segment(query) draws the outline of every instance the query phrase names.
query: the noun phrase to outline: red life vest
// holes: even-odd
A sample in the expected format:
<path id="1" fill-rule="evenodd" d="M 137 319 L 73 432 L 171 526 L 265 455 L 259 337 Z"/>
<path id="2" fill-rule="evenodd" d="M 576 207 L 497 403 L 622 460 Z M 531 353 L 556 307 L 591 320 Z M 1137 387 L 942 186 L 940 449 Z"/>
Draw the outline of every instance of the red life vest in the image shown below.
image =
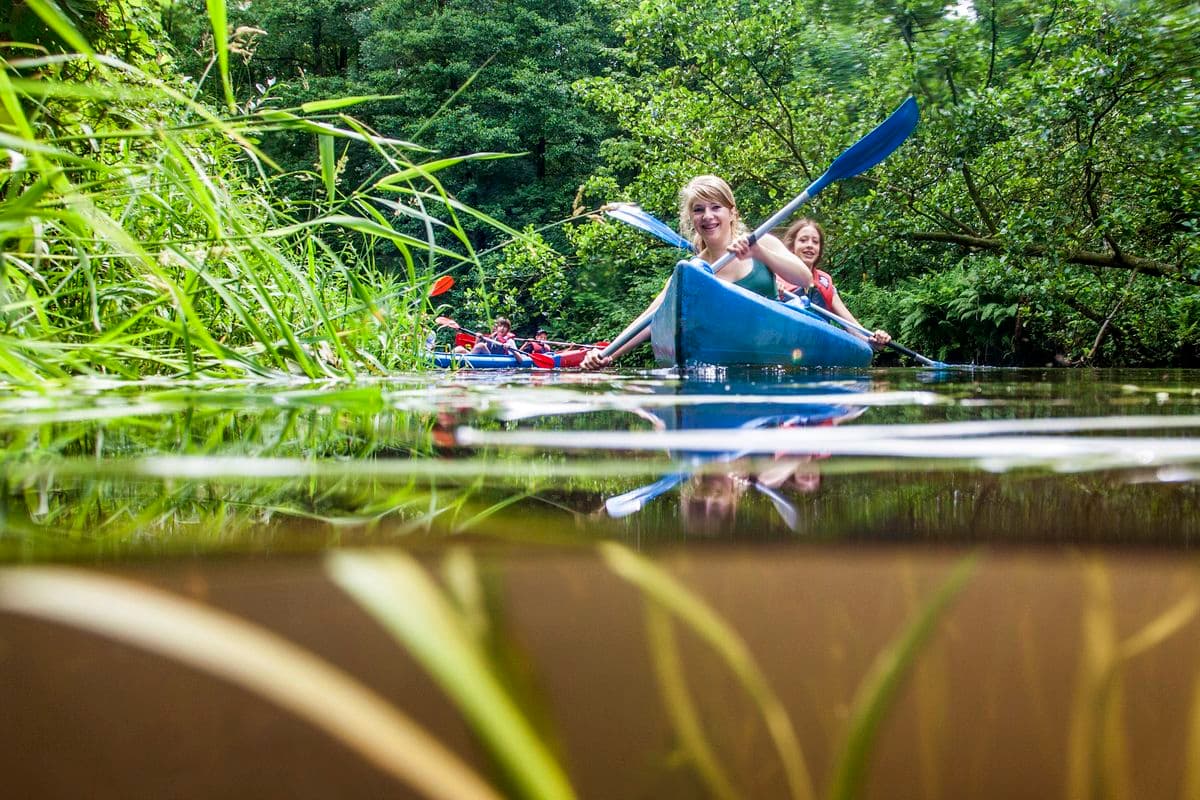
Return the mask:
<path id="1" fill-rule="evenodd" d="M 832 312 L 836 291 L 832 277 L 827 272 L 813 267 L 814 282 L 807 292 L 809 300 Z M 795 293 L 798 286 L 779 279 L 781 286 L 787 291 Z"/>
<path id="2" fill-rule="evenodd" d="M 833 311 L 834 299 L 836 291 L 832 278 L 827 272 L 813 268 L 814 282 L 808 293 L 810 301 L 817 303 L 829 311 Z"/>

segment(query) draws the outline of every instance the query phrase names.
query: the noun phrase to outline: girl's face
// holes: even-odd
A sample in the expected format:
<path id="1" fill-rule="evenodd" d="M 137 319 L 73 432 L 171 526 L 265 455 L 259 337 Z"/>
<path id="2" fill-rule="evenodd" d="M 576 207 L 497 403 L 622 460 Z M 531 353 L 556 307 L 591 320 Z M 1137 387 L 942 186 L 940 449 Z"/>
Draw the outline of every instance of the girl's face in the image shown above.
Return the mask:
<path id="1" fill-rule="evenodd" d="M 723 247 L 731 237 L 734 216 L 732 210 L 719 202 L 697 199 L 691 204 L 692 222 L 694 229 L 706 243 L 713 243 Z"/>
<path id="2" fill-rule="evenodd" d="M 793 243 L 793 251 L 807 265 L 812 266 L 818 259 L 821 252 L 821 240 L 819 231 L 813 226 L 805 226 L 798 231 Z"/>

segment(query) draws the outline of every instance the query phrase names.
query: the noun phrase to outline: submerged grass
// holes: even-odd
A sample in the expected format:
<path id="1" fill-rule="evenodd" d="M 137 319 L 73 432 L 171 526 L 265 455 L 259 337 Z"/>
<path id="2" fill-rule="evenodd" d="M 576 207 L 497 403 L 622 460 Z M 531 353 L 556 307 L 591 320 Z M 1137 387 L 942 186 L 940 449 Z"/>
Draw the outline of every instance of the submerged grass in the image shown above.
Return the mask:
<path id="1" fill-rule="evenodd" d="M 404 647 L 435 680 L 472 728 L 497 771 L 482 777 L 397 709 L 349 676 L 274 633 L 220 611 L 127 580 L 70 569 L 38 567 L 0 569 L 0 611 L 56 622 L 120 641 L 172 659 L 261 696 L 318 727 L 379 768 L 429 797 L 571 797 L 576 794 L 562 754 L 536 718 L 550 714 L 530 664 L 519 664 L 521 648 L 504 646 L 502 591 L 491 595 L 473 553 L 461 547 L 450 550 L 441 564 L 442 583 L 412 557 L 398 552 L 339 552 L 326 558 L 327 575 Z M 704 694 L 691 694 L 674 626 L 679 625 L 714 649 L 750 694 L 775 738 L 785 763 L 804 765 L 793 734 L 778 737 L 793 724 L 738 635 L 704 600 L 662 566 L 611 543 L 598 548 L 606 565 L 644 595 L 649 655 L 658 677 L 659 693 L 683 754 L 711 797 L 744 797 L 721 762 L 723 755 L 706 737 L 701 721 Z M 1110 582 L 1105 565 L 1098 560 L 1083 564 L 1083 646 L 1075 699 L 1062 742 L 1068 763 L 1065 797 L 1134 797 L 1121 671 L 1131 660 L 1155 651 L 1192 624 L 1200 612 L 1200 592 L 1191 586 L 1125 639 L 1117 635 Z M 872 776 L 874 747 L 911 672 L 976 570 L 981 556 L 971 555 L 952 565 L 932 592 L 917 601 L 914 612 L 860 680 L 845 732 L 833 746 L 833 769 L 823 797 L 862 797 Z M 1194 745 L 1200 701 L 1192 699 L 1180 787 L 1185 797 L 1194 796 L 1197 768 Z M 514 669 L 526 677 L 513 684 Z"/>
<path id="2" fill-rule="evenodd" d="M 64 624 L 127 643 L 178 661 L 214 678 L 226 680 L 268 700 L 308 721 L 383 771 L 429 797 L 450 800 L 497 800 L 500 796 L 488 783 L 408 716 L 360 682 L 306 650 L 250 622 L 140 584 L 74 570 L 42 567 L 6 571 L 0 578 L 0 610 Z"/>
<path id="3" fill-rule="evenodd" d="M 345 552 L 332 554 L 327 562 L 331 578 L 394 635 L 427 670 L 471 722 L 484 746 L 503 770 L 519 798 L 570 798 L 576 796 L 562 769 L 496 675 L 478 639 L 472 635 L 471 619 L 454 607 L 412 558 L 400 553 L 359 554 Z"/>
<path id="4" fill-rule="evenodd" d="M 1068 748 L 1068 796 L 1073 797 L 1103 797 L 1115 800 L 1134 797 L 1129 740 L 1126 733 L 1124 670 L 1129 661 L 1159 646 L 1182 630 L 1200 611 L 1200 591 L 1194 586 L 1178 600 L 1132 635 L 1121 641 L 1118 633 L 1110 572 L 1099 559 L 1091 558 L 1084 563 L 1083 643 L 1076 691 L 1072 706 Z M 1193 790 L 1197 765 L 1196 750 L 1189 747 L 1183 778 L 1184 797 L 1196 797 Z M 1191 721 L 1194 727 L 1197 711 L 1193 706 Z"/>
<path id="5" fill-rule="evenodd" d="M 742 639 L 705 603 L 682 584 L 649 560 L 618 544 L 603 543 L 599 551 L 611 570 L 637 587 L 652 601 L 667 609 L 720 655 L 759 708 L 784 769 L 791 796 L 800 800 L 811 800 L 815 795 L 808 767 L 793 726 L 781 702 L 761 671 Z"/>

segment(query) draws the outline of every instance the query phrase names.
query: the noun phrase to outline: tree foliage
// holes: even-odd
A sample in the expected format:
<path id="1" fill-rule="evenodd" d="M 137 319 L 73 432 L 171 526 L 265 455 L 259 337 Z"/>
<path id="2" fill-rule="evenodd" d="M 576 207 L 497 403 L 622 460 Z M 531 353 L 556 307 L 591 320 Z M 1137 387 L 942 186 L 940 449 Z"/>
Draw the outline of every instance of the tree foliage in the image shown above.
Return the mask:
<path id="1" fill-rule="evenodd" d="M 428 147 L 430 158 L 487 152 L 515 154 L 516 158 L 468 163 L 450 178 L 456 198 L 515 227 L 552 222 L 567 216 L 576 188 L 598 164 L 599 143 L 613 132 L 610 122 L 585 106 L 570 86 L 577 79 L 600 72 L 610 59 L 608 45 L 616 43 L 605 7 L 582 0 L 488 0 L 328 0 L 299 4 L 291 0 L 253 0 L 232 14 L 232 25 L 261 29 L 250 59 L 239 69 L 244 93 L 269 93 L 271 102 L 293 105 L 326 96 L 372 96 L 378 99 L 359 108 L 357 117 L 375 133 Z M 300 170 L 314 162 L 310 142 L 293 134 L 282 134 L 266 141 L 263 147 L 291 169 Z M 369 181 L 379 164 L 378 154 L 363 145 L 347 148 L 340 183 L 349 188 Z M 482 250 L 500 241 L 494 229 L 478 223 L 471 226 L 475 246 Z M 311 188 L 285 182 L 285 191 L 293 195 Z M 176 39 L 182 52 L 189 33 L 178 27 Z M 179 0 L 185 6 L 203 6 L 203 0 Z"/>
<path id="2" fill-rule="evenodd" d="M 815 178 L 843 150 L 913 92 L 922 106 L 922 123 L 913 139 L 870 174 L 830 187 L 811 207 L 837 234 L 833 262 L 844 285 L 869 280 L 918 295 L 928 283 L 955 284 L 928 276 L 929 271 L 960 270 L 975 286 L 994 282 L 985 276 L 1002 271 L 993 308 L 981 300 L 971 308 L 966 283 L 957 302 L 939 300 L 937 313 L 949 321 L 973 317 L 988 329 L 987 336 L 957 323 L 936 344 L 992 352 L 999 346 L 1014 361 L 1040 359 L 1048 343 L 1066 361 L 1103 357 L 1096 335 L 1131 337 L 1148 319 L 1134 298 L 1159 295 L 1183 318 L 1155 328 L 1169 343 L 1148 349 L 1120 346 L 1116 350 L 1138 362 L 1165 357 L 1193 364 L 1200 356 L 1193 296 L 1200 283 L 1195 88 L 1200 11 L 1194 3 L 1164 7 L 1139 0 L 979 2 L 950 9 L 939 3 L 898 4 L 876 0 L 830 4 L 802 0 L 787 4 L 750 0 L 647 0 L 628 10 L 616 23 L 627 40 L 621 70 L 581 83 L 592 104 L 617 116 L 628 137 L 611 146 L 606 175 L 626 179 L 631 194 L 656 211 L 668 214 L 675 189 L 697 172 L 718 172 L 732 181 L 747 219 L 763 219 Z M 1091 334 L 1066 341 L 1048 326 L 1055 306 L 1066 306 Z M 1101 291 L 1079 293 L 1079 284 L 1095 284 Z"/>

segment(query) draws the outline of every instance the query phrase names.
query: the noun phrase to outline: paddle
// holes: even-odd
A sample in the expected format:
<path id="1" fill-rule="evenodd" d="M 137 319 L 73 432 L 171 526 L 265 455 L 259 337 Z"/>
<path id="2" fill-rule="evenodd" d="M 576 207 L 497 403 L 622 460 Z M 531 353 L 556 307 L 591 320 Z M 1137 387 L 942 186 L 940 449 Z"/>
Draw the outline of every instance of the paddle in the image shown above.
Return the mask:
<path id="1" fill-rule="evenodd" d="M 695 458 L 688 469 L 666 475 L 652 483 L 610 498 L 605 501 L 605 510 L 612 518 L 621 518 L 641 510 L 647 503 L 686 480 L 705 464 L 713 461 L 732 462 L 748 455 L 750 451 L 737 451 L 732 453 L 718 454 Z M 781 426 L 800 418 L 796 416 L 789 416 L 781 420 L 777 417 L 765 417 L 752 419 L 740 425 L 737 429 L 755 429 L 770 425 Z"/>
<path id="2" fill-rule="evenodd" d="M 605 510 L 611 518 L 622 518 L 639 511 L 650 501 L 681 483 L 692 475 L 691 470 L 669 474 L 650 484 L 635 489 L 623 494 L 609 498 L 605 502 Z"/>
<path id="3" fill-rule="evenodd" d="M 541 340 L 546 344 L 579 349 L 593 349 L 601 347 L 601 345 L 591 344 L 585 344 L 545 339 L 547 340 Z M 519 341 L 540 341 L 535 338 L 523 337 L 514 337 Z"/>
<path id="4" fill-rule="evenodd" d="M 793 503 L 776 490 L 767 486 L 756 479 L 753 483 L 754 488 L 769 499 L 786 526 L 793 532 L 797 531 L 798 523 L 798 511 Z"/>
<path id="5" fill-rule="evenodd" d="M 640 510 L 651 500 L 671 489 L 691 476 L 692 472 L 680 472 L 667 475 L 651 484 L 608 499 L 605 503 L 606 512 L 613 518 L 622 518 Z M 797 530 L 798 520 L 798 511 L 790 501 L 778 492 L 755 480 L 752 485 L 758 491 L 769 499 L 786 526 L 793 531 Z"/>
<path id="6" fill-rule="evenodd" d="M 919 113 L 915 98 L 910 97 L 885 120 L 840 155 L 823 174 L 798 196 L 756 229 L 750 236 L 751 244 L 768 233 L 793 213 L 801 205 L 809 200 L 834 181 L 856 176 L 879 163 L 889 155 L 910 135 L 917 125 Z M 646 329 L 652 323 L 653 315 L 648 316 L 621 335 L 602 351 L 603 356 L 608 357 Z M 711 267 L 715 274 L 734 259 L 734 253 L 726 252 Z"/>
<path id="7" fill-rule="evenodd" d="M 428 292 L 428 297 L 433 297 L 441 295 L 453 287 L 455 282 L 454 277 L 447 275 L 443 275 L 432 284 Z"/>
<path id="8" fill-rule="evenodd" d="M 519 362 L 523 359 L 529 359 L 536 366 L 547 369 L 554 369 L 557 365 L 553 357 L 539 353 L 521 353 L 513 348 L 509 348 L 503 343 L 496 340 L 491 337 L 463 327 L 454 320 L 444 316 L 440 316 L 435 319 L 437 325 L 463 331 L 483 340 L 504 346 L 512 352 Z"/>
<path id="9" fill-rule="evenodd" d="M 869 338 L 874 333 L 865 327 L 845 319 L 830 311 L 818 305 L 812 303 L 808 297 L 802 297 L 786 290 L 781 290 L 782 294 L 789 299 L 798 301 L 801 307 L 858 332 Z M 940 361 L 936 361 L 918 353 L 893 341 L 889 341 L 886 345 L 902 353 L 927 366 L 938 368 L 952 368 L 955 366 Z M 971 368 L 968 364 L 963 366 Z"/>
<path id="10" fill-rule="evenodd" d="M 608 205 L 601 209 L 605 213 L 614 218 L 645 231 L 667 243 L 686 251 L 695 252 L 694 246 L 681 235 L 634 203 L 615 203 Z"/>

